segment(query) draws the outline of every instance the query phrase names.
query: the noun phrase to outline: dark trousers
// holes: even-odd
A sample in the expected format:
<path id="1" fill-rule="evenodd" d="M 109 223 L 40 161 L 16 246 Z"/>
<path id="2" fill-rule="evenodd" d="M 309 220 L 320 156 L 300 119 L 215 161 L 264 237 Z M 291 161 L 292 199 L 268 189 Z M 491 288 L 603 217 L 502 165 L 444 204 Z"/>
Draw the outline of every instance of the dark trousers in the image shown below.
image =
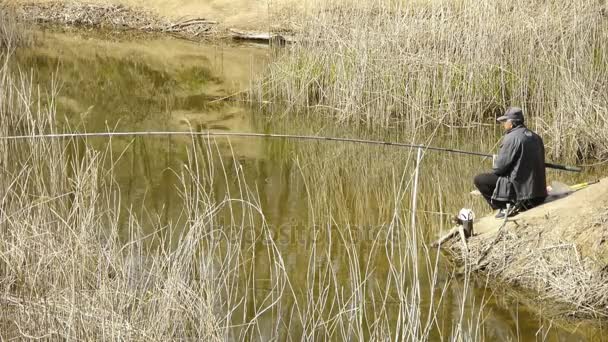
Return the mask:
<path id="1" fill-rule="evenodd" d="M 475 176 L 474 179 L 474 183 L 477 188 L 488 203 L 493 209 L 502 209 L 506 208 L 507 202 L 492 200 L 492 196 L 496 186 L 498 180 L 498 176 L 492 173 L 483 173 Z"/>
<path id="2" fill-rule="evenodd" d="M 488 203 L 493 209 L 505 209 L 508 202 L 502 201 L 492 200 L 492 196 L 498 180 L 498 176 L 492 173 L 482 173 L 474 177 L 474 183 L 477 188 Z M 530 209 L 543 203 L 545 199 L 544 197 L 542 198 L 535 198 L 518 202 L 517 205 L 519 211 L 524 211 Z"/>

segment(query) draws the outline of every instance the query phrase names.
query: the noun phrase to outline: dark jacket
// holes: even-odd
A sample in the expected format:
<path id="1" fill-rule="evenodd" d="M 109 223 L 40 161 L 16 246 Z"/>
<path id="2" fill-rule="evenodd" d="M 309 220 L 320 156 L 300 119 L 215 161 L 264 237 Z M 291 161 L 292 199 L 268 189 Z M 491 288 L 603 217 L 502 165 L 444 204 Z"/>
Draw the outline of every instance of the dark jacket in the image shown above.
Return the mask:
<path id="1" fill-rule="evenodd" d="M 513 128 L 506 133 L 503 139 L 500 149 L 493 166 L 493 172 L 499 177 L 493 194 L 492 199 L 502 201 L 510 201 L 512 202 L 547 197 L 545 166 L 545 154 L 543 141 L 538 135 L 528 129 L 523 124 Z"/>

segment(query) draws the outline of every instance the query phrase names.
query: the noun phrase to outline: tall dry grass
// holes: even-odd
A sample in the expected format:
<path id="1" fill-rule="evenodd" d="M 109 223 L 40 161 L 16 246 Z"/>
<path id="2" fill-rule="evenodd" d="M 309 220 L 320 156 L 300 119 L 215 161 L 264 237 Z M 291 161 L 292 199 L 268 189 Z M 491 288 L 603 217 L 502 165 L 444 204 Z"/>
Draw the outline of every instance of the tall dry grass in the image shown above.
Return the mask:
<path id="1" fill-rule="evenodd" d="M 134 216 L 129 216 L 126 225 L 119 225 L 120 206 L 119 195 L 111 174 L 105 167 L 106 152 L 92 150 L 84 141 L 32 140 L 17 142 L 2 141 L 0 244 L 0 329 L 4 338 L 88 339 L 145 339 L 160 340 L 191 337 L 217 340 L 221 334 L 213 305 L 213 296 L 205 281 L 200 281 L 192 264 L 203 267 L 196 250 L 186 242 L 203 228 L 192 229 L 190 235 L 182 236 L 177 248 L 171 250 L 161 237 L 146 235 Z M 22 133 L 29 134 L 55 131 L 54 93 L 50 95 L 49 106 L 41 106 L 41 94 L 34 91 L 26 75 L 13 75 L 5 66 L 0 71 L 0 129 L 3 136 Z M 157 240 L 160 247 L 152 250 L 150 240 Z M 161 231 L 172 228 L 158 225 L 155 229 Z"/>
<path id="2" fill-rule="evenodd" d="M 18 46 L 28 43 L 29 37 L 17 21 L 16 16 L 12 8 L 4 4 L 0 4 L 0 51 L 9 52 L 13 51 Z"/>
<path id="3" fill-rule="evenodd" d="M 92 148 L 90 142 L 82 139 L 50 140 L 31 139 L 20 141 L 0 140 L 0 337 L 8 339 L 156 340 L 191 339 L 204 340 L 333 339 L 342 340 L 395 339 L 410 340 L 447 339 L 474 340 L 483 336 L 482 315 L 467 315 L 472 300 L 467 281 L 456 299 L 456 316 L 446 328 L 438 323 L 443 299 L 453 275 L 441 273 L 438 256 L 420 243 L 421 227 L 411 222 L 413 168 L 409 155 L 402 156 L 410 165 L 378 183 L 371 182 L 361 188 L 377 184 L 373 191 L 330 196 L 331 189 L 340 189 L 344 173 L 375 172 L 389 166 L 393 159 L 379 158 L 378 151 L 368 150 L 355 170 L 348 168 L 348 157 L 336 162 L 336 158 L 310 148 L 292 174 L 303 182 L 309 201 L 305 240 L 295 245 L 282 242 L 276 228 L 267 223 L 259 193 L 248 183 L 238 160 L 226 160 L 215 143 L 193 138 L 186 163 L 174 171 L 181 181 L 176 189 L 183 201 L 182 217 L 175 221 L 141 217 L 129 203 L 124 203 L 115 176 L 117 160 L 122 151 Z M 51 85 L 49 93 L 42 93 L 31 82 L 31 76 L 10 66 L 8 53 L 0 65 L 0 136 L 57 132 L 56 114 L 57 85 Z M 358 211 L 378 210 L 374 234 L 362 241 L 356 234 L 368 231 L 352 222 L 362 222 L 362 216 L 352 216 L 343 208 L 345 204 Z M 288 272 L 286 256 L 289 248 L 305 249 L 309 254 L 306 270 L 295 274 Z M 218 175 L 231 191 L 221 194 L 213 187 Z M 347 148 L 341 154 L 354 153 Z"/>
<path id="4" fill-rule="evenodd" d="M 313 109 L 325 115 L 332 115 L 339 120 L 388 127 L 417 128 L 430 126 L 471 127 L 481 124 L 493 124 L 493 119 L 509 105 L 520 105 L 528 116 L 528 125 L 543 135 L 550 159 L 564 158 L 575 159 L 596 158 L 604 160 L 608 157 L 608 38 L 608 9 L 605 1 L 587 0 L 574 3 L 561 1 L 525 2 L 483 1 L 464 0 L 455 2 L 444 0 L 406 2 L 388 1 L 358 2 L 345 1 L 333 2 L 318 1 L 306 11 L 292 13 L 290 25 L 298 34 L 298 42 L 277 53 L 267 73 L 254 92 L 258 100 L 287 103 L 291 112 Z"/>
<path id="5" fill-rule="evenodd" d="M 427 340 L 432 338 L 474 340 L 483 335 L 482 316 L 466 314 L 471 300 L 468 284 L 457 297 L 458 315 L 448 327 L 440 328 L 438 317 L 452 275 L 443 274 L 438 264 L 440 256 L 420 247 L 420 227 L 411 223 L 412 167 L 402 171 L 378 188 L 392 203 L 381 204 L 388 220 L 363 242 L 356 235 L 361 228 L 347 222 L 356 219 L 338 211 L 325 186 L 336 189 L 340 173 L 349 171 L 343 166 L 328 171 L 324 163 L 307 168 L 301 163 L 293 172 L 303 180 L 309 197 L 310 235 L 296 246 L 283 243 L 265 217 L 257 190 L 247 183 L 238 159 L 223 159 L 216 143 L 193 138 L 187 162 L 177 172 L 181 183 L 177 188 L 184 202 L 183 219 L 175 221 L 151 220 L 144 225 L 136 209 L 122 202 L 114 176 L 117 151 L 93 149 L 87 141 L 77 139 L 8 141 L 1 140 L 0 260 L 0 328 L 3 338 L 168 340 L 173 339 L 223 340 L 312 339 L 362 340 L 375 339 Z M 0 72 L 0 132 L 2 136 L 56 132 L 54 99 L 57 91 L 50 92 L 45 102 L 29 81 L 29 75 L 10 72 L 5 63 Z M 297 274 L 289 273 L 285 257 L 290 247 L 309 251 L 308 267 Z M 224 194 L 215 193 L 214 183 L 219 177 L 232 189 Z M 351 204 L 363 210 L 365 199 Z M 379 155 L 371 150 L 367 158 Z M 380 271 L 373 265 L 387 265 Z"/>

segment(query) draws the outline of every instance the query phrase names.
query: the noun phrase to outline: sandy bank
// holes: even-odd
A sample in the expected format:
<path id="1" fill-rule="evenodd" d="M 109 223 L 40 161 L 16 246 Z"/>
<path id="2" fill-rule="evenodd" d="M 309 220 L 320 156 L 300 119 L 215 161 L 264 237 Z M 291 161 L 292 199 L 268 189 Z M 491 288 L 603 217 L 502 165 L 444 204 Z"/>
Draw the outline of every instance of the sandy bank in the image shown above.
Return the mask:
<path id="1" fill-rule="evenodd" d="M 572 314 L 583 315 L 608 315 L 608 179 L 603 179 L 600 183 L 590 186 L 567 197 L 544 205 L 509 219 L 505 226 L 501 228 L 503 222 L 492 217 L 485 217 L 475 222 L 475 235 L 468 240 L 469 252 L 464 251 L 461 243 L 453 239 L 448 243 L 446 248 L 460 263 L 468 263 L 473 269 L 484 272 L 501 281 L 534 290 L 539 294 L 539 300 L 547 299 L 568 304 L 573 307 Z"/>
<path id="2" fill-rule="evenodd" d="M 218 0 L 179 0 L 175 1 L 109 0 L 64 1 L 50 0 L 8 0 L 5 4 L 15 8 L 18 16 L 24 20 L 45 23 L 74 26 L 101 27 L 111 29 L 130 29 L 144 31 L 171 33 L 191 38 L 222 37 L 230 35 L 230 29 L 249 30 L 256 32 L 284 32 L 285 24 L 280 23 L 285 12 L 296 10 L 304 6 L 291 0 L 280 0 L 272 3 L 272 7 L 267 1 L 253 0 L 238 0 L 234 1 Z"/>

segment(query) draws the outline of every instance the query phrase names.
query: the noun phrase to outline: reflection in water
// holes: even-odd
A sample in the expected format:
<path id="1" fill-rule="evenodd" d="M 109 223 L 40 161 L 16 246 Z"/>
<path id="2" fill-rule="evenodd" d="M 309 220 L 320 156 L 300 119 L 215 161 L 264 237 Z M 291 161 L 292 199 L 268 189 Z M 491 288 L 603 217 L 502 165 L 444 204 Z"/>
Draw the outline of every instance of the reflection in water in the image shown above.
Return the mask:
<path id="1" fill-rule="evenodd" d="M 86 131 L 187 130 L 250 131 L 254 130 L 250 111 L 240 106 L 235 95 L 249 85 L 250 66 L 255 64 L 262 65 L 266 57 L 266 50 L 252 47 L 219 48 L 215 46 L 204 46 L 168 39 L 138 42 L 130 41 L 111 43 L 89 37 L 71 37 L 66 35 L 47 33 L 35 50 L 20 51 L 17 60 L 22 69 L 32 67 L 37 83 L 44 86 L 55 84 L 60 92 L 57 101 L 58 116 L 73 130 Z M 246 151 L 238 149 L 239 154 L 246 155 Z M 255 155 L 255 149 L 250 150 Z"/>
<path id="2" fill-rule="evenodd" d="M 410 205 L 386 198 L 387 190 L 408 180 L 412 170 L 410 151 L 377 146 L 237 138 L 208 140 L 188 137 L 148 137 L 138 138 L 91 139 L 90 143 L 101 149 L 111 148 L 112 163 L 124 208 L 135 213 L 151 227 L 165 226 L 170 222 L 186 222 L 183 216 L 182 175 L 194 167 L 193 160 L 206 160 L 205 183 L 217 203 L 227 198 L 248 198 L 262 209 L 264 216 L 242 219 L 261 235 L 258 227 L 265 226 L 284 259 L 296 298 L 306 296 L 311 273 L 321 277 L 331 272 L 344 287 L 363 282 L 355 275 L 366 274 L 364 293 L 369 312 L 383 312 L 395 326 L 399 300 L 397 294 L 378 303 L 373 296 L 392 286 L 387 277 L 392 256 L 381 247 L 389 239 L 401 240 L 399 233 L 387 233 L 395 207 Z M 145 130 L 271 132 L 350 136 L 391 140 L 422 140 L 420 136 L 404 137 L 393 131 L 367 132 L 308 119 L 263 121 L 249 108 L 227 98 L 241 90 L 248 80 L 226 79 L 235 75 L 250 75 L 251 60 L 262 66 L 265 50 L 242 47 L 210 47 L 169 40 L 162 43 L 174 54 L 159 60 L 154 55 L 158 45 L 153 42 L 119 42 L 111 44 L 93 39 L 80 40 L 50 33 L 38 48 L 19 55 L 20 64 L 33 68 L 39 85 L 52 84 L 52 73 L 58 74 L 60 89 L 58 112 L 70 129 L 81 131 L 141 131 Z M 433 305 L 440 308 L 432 339 L 446 339 L 460 322 L 465 326 L 483 322 L 484 338 L 491 340 L 581 340 L 600 337 L 601 330 L 574 331 L 555 327 L 515 300 L 507 300 L 504 294 L 493 294 L 482 280 L 472 282 L 472 288 L 465 292 L 467 281 L 453 275 L 453 267 L 442 262 L 433 298 L 429 289 L 434 266 L 420 254 L 422 307 Z M 481 167 L 479 158 L 428 153 L 423 160 L 418 220 L 423 240 L 429 241 L 448 225 L 446 213 L 454 213 L 463 206 L 473 207 L 478 213 L 485 210 L 481 200 L 464 196 L 471 189 L 470 179 Z M 248 289 L 244 295 L 263 301 L 273 289 L 264 240 L 256 236 L 244 248 L 257 272 L 253 278 L 244 281 Z M 484 134 L 436 135 L 433 144 L 486 151 L 494 145 L 496 134 L 491 130 Z M 231 230 L 243 213 L 236 204 L 222 211 L 224 229 Z M 256 307 L 240 307 L 237 316 L 246 321 L 255 315 Z M 280 315 L 293 315 L 293 301 L 282 305 Z M 301 327 L 294 323 L 285 333 L 295 337 Z M 261 325 L 272 329 L 274 322 L 269 316 Z M 560 174 L 549 174 L 563 181 L 575 181 Z M 467 317 L 462 318 L 460 309 L 464 304 Z M 88 45 L 87 51 L 75 49 L 79 45 Z M 441 298 L 441 289 L 447 285 L 447 294 Z"/>

